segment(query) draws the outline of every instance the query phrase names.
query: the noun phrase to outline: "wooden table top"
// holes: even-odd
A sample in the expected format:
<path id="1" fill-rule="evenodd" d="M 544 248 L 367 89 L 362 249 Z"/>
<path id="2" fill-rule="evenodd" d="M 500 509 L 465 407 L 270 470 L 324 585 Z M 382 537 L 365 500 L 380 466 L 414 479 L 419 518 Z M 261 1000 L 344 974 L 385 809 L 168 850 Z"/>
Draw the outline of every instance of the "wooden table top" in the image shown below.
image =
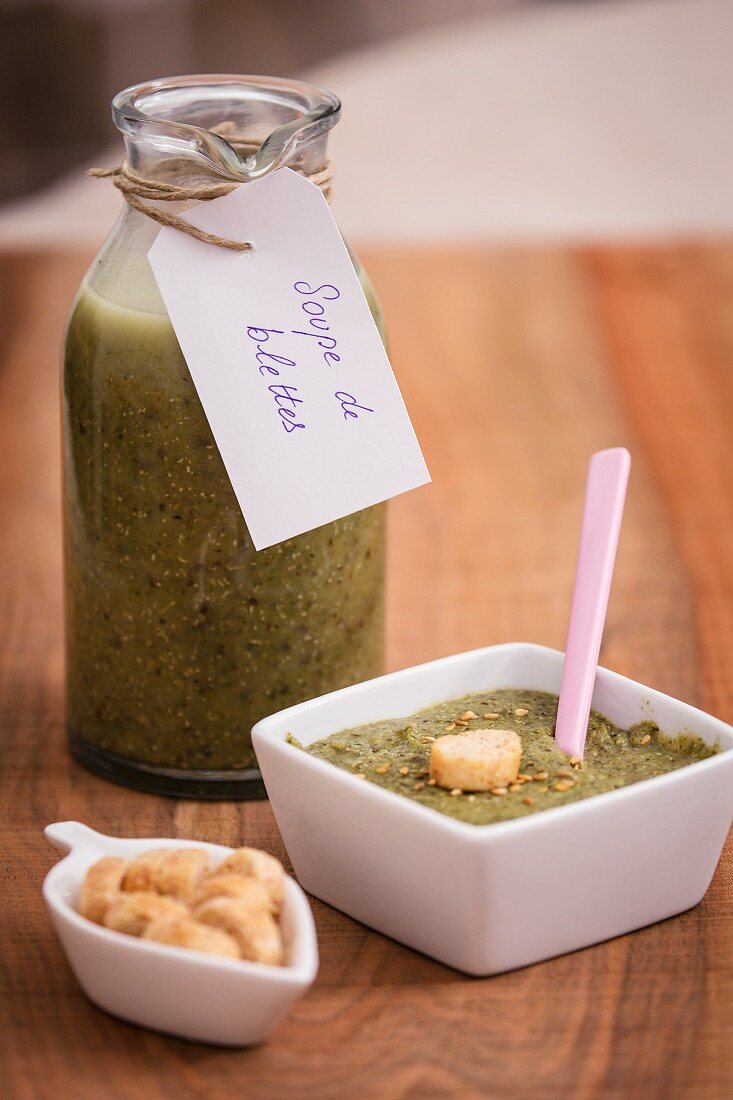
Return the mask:
<path id="1" fill-rule="evenodd" d="M 136 794 L 92 777 L 67 758 L 63 730 L 59 524 L 57 370 L 63 319 L 86 258 L 46 254 L 0 257 L 2 340 L 0 379 L 0 490 L 2 494 L 2 724 L 0 940 L 4 994 L 0 1006 L 3 1094 L 16 1100 L 68 1097 L 78 1100 L 214 1100 L 227 1096 L 329 1098 L 621 1098 L 714 1100 L 733 1095 L 733 864 L 730 844 L 703 903 L 676 919 L 531 968 L 484 980 L 465 978 L 314 901 L 322 957 L 318 981 L 266 1046 L 252 1051 L 219 1050 L 162 1037 L 111 1019 L 86 1001 L 69 972 L 40 900 L 40 881 L 55 859 L 40 830 L 49 821 L 76 817 L 110 834 L 181 836 L 268 848 L 285 857 L 268 804 L 204 804 Z M 489 643 L 520 639 L 563 647 L 587 458 L 597 447 L 626 444 L 634 463 L 602 663 L 733 722 L 733 245 L 377 251 L 366 257 L 390 323 L 393 358 L 434 482 L 391 505 L 388 662 L 394 668 Z"/>

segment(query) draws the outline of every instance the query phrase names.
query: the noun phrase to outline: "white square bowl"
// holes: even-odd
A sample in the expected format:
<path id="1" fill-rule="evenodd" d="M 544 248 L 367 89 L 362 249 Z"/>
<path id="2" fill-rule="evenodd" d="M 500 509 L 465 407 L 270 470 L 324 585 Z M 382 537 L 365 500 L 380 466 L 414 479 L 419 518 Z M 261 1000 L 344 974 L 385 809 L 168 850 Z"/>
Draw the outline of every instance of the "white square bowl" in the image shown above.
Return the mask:
<path id="1" fill-rule="evenodd" d="M 695 708 L 605 669 L 598 670 L 592 706 L 622 728 L 650 718 L 668 735 L 691 730 L 722 752 L 668 774 L 514 821 L 479 826 L 463 823 L 357 777 L 286 742 L 289 733 L 306 745 L 339 730 L 385 718 L 406 716 L 437 702 L 484 690 L 515 688 L 559 692 L 564 654 L 536 645 L 513 643 L 467 652 L 397 672 L 302 703 L 258 722 L 251 734 L 273 810 L 298 879 L 308 892 L 390 937 L 469 974 L 484 976 L 520 967 L 593 944 L 672 916 L 699 903 L 712 878 L 733 814 L 733 728 Z"/>

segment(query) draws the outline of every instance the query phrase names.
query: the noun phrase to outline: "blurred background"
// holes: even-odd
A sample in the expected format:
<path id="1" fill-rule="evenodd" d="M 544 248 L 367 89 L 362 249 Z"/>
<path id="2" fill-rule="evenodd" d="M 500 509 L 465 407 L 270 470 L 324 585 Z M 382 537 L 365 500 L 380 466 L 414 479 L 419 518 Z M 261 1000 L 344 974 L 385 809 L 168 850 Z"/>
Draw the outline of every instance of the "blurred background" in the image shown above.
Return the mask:
<path id="1" fill-rule="evenodd" d="M 335 210 L 345 232 L 358 240 L 581 239 L 591 237 L 679 237 L 733 229 L 733 1 L 724 0 L 309 0 L 0 0 L 0 246 L 95 246 L 108 230 L 121 200 L 113 188 L 84 178 L 87 165 L 117 163 L 122 148 L 109 117 L 109 99 L 121 87 L 152 77 L 192 72 L 264 73 L 302 77 L 327 86 L 341 95 L 345 111 L 330 143 L 337 170 Z"/>

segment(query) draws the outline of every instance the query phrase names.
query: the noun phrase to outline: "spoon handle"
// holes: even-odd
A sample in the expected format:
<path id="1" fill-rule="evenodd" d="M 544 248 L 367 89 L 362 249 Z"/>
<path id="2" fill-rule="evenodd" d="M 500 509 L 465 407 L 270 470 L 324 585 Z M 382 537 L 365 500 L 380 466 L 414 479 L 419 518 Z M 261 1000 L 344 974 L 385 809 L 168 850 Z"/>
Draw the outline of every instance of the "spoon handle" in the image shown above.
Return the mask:
<path id="1" fill-rule="evenodd" d="M 625 448 L 614 448 L 594 453 L 589 468 L 578 558 L 555 733 L 556 743 L 569 755 L 583 756 L 597 665 L 611 585 L 631 461 L 629 453 Z"/>

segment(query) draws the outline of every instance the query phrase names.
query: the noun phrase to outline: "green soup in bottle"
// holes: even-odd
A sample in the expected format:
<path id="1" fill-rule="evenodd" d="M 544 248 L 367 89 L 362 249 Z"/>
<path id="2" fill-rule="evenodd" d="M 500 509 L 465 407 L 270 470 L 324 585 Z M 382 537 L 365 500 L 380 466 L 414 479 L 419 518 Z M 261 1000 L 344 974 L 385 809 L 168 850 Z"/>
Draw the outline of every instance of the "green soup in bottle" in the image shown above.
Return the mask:
<path id="1" fill-rule="evenodd" d="M 120 219 L 86 277 L 72 307 L 65 343 L 63 377 L 64 490 L 68 732 L 72 754 L 92 770 L 130 786 L 193 797 L 257 797 L 263 792 L 250 739 L 251 725 L 263 716 L 304 699 L 378 674 L 382 668 L 385 506 L 371 508 L 256 553 L 146 258 L 159 225 L 126 204 Z M 272 168 L 285 163 L 311 175 L 325 164 L 327 132 L 338 118 L 338 99 L 313 87 L 274 79 L 196 77 L 156 82 L 122 92 L 113 103 L 114 118 L 125 135 L 127 162 L 145 179 L 172 178 L 187 186 L 231 174 L 234 151 L 211 132 L 224 117 L 251 134 L 255 144 L 270 131 L 295 133 L 287 159 L 273 152 Z M 376 321 L 382 324 L 371 289 L 356 265 Z"/>

